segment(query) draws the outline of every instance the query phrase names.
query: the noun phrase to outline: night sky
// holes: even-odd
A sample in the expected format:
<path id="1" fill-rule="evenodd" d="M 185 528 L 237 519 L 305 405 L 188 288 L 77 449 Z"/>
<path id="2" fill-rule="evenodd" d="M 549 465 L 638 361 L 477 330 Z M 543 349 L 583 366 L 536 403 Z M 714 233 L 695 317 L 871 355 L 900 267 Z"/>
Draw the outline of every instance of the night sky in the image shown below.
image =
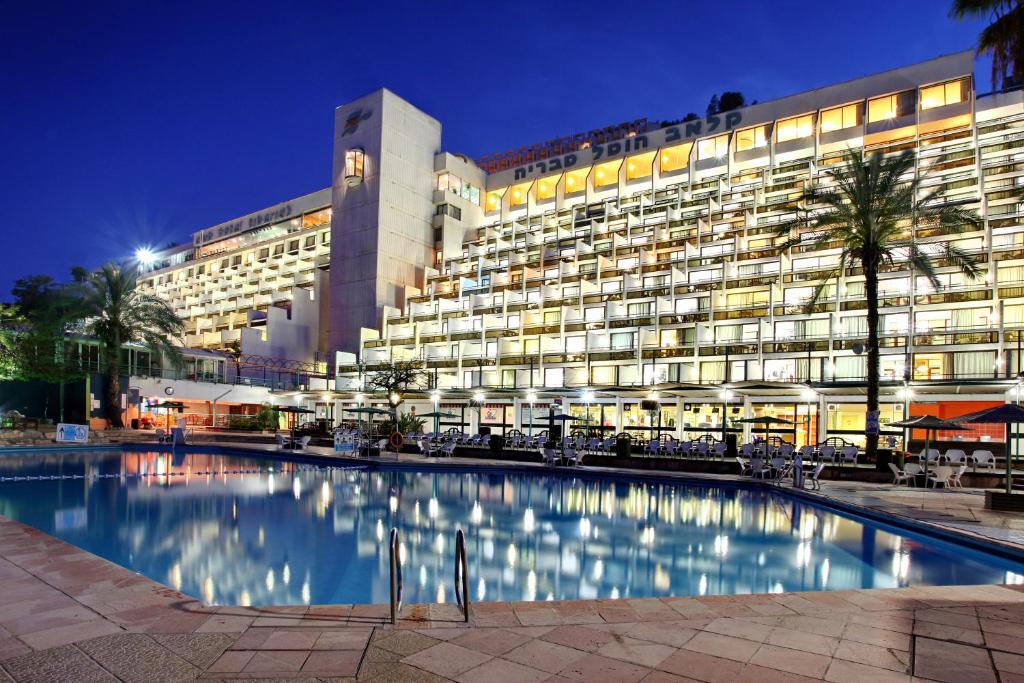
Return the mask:
<path id="1" fill-rule="evenodd" d="M 834 12 L 828 0 L 742 2 L 534 2 L 498 3 L 293 1 L 289 2 L 137 2 L 6 0 L 0 15 L 0 199 L 4 227 L 0 233 L 0 299 L 5 298 L 14 278 L 39 272 L 64 277 L 71 265 L 95 266 L 130 255 L 137 246 L 183 241 L 191 232 L 330 185 L 333 108 L 384 85 L 442 122 L 446 149 L 476 156 L 645 116 L 655 121 L 703 111 L 712 92 L 740 89 L 750 99 L 770 99 L 973 47 L 981 23 L 958 23 L 947 17 L 947 0 L 860 0 Z M 991 89 L 988 63 L 977 64 L 979 91 Z"/>

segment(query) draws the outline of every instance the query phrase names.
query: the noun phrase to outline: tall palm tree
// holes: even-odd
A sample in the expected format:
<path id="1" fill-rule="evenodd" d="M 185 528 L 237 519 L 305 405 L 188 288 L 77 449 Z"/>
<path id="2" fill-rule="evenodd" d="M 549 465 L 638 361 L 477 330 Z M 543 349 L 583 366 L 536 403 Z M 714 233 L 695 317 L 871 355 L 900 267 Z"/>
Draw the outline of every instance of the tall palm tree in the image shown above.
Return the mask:
<path id="1" fill-rule="evenodd" d="M 166 362 L 176 365 L 180 364 L 181 354 L 177 346 L 184 329 L 184 323 L 165 300 L 140 292 L 137 286 L 137 268 L 130 264 L 107 264 L 98 271 L 85 276 L 75 286 L 79 294 L 87 332 L 99 340 L 104 354 L 107 376 L 105 410 L 106 416 L 112 427 L 123 427 L 120 405 L 120 352 L 125 343 L 142 343 Z"/>
<path id="2" fill-rule="evenodd" d="M 802 199 L 804 216 L 780 226 L 775 236 L 786 239 L 779 247 L 788 249 L 798 244 L 811 244 L 813 251 L 835 245 L 842 247 L 839 263 L 815 289 L 808 309 L 816 302 L 829 282 L 847 270 L 860 267 L 864 274 L 867 305 L 867 411 L 878 411 L 880 362 L 878 331 L 878 274 L 880 269 L 893 267 L 899 262 L 908 262 L 911 272 L 924 277 L 938 290 L 941 286 L 936 270 L 940 266 L 953 266 L 972 280 L 979 275 L 980 269 L 968 254 L 948 240 L 930 252 L 915 238 L 914 229 L 921 227 L 938 228 L 943 234 L 959 234 L 980 224 L 976 212 L 941 200 L 941 189 L 922 188 L 922 177 L 915 172 L 915 158 L 912 149 L 887 157 L 876 151 L 865 160 L 859 152 L 848 150 L 841 162 L 825 173 L 829 184 L 813 184 L 804 191 Z M 867 454 L 872 457 L 877 451 L 878 435 L 867 435 Z"/>
<path id="3" fill-rule="evenodd" d="M 989 53 L 992 58 L 992 82 L 995 87 L 1001 88 L 1012 83 L 1019 84 L 1024 74 L 1024 0 L 954 0 L 950 12 L 954 18 L 962 20 L 966 18 L 988 18 L 990 22 L 978 36 L 977 54 Z"/>

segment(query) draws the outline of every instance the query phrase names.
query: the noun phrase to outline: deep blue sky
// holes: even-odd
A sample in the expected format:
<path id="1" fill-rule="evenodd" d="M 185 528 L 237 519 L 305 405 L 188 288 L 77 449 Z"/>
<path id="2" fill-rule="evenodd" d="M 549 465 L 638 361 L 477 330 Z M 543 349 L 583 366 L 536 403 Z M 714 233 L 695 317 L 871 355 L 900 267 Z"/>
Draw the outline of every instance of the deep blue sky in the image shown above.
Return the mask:
<path id="1" fill-rule="evenodd" d="M 844 7 L 839 25 L 828 1 L 765 0 L 761 2 L 531 2 L 499 3 L 294 1 L 290 2 L 137 2 L 7 0 L 0 15 L 0 243 L 0 298 L 6 297 L 14 278 L 35 272 L 63 277 L 71 265 L 92 266 L 130 254 L 137 245 L 180 241 L 193 231 L 329 185 L 334 107 L 384 85 L 443 122 L 445 148 L 475 156 L 639 117 L 672 118 L 703 109 L 712 93 L 733 88 L 761 101 L 971 47 L 981 26 L 949 20 L 946 0 L 862 0 Z M 987 64 L 978 64 L 979 90 L 991 89 Z"/>

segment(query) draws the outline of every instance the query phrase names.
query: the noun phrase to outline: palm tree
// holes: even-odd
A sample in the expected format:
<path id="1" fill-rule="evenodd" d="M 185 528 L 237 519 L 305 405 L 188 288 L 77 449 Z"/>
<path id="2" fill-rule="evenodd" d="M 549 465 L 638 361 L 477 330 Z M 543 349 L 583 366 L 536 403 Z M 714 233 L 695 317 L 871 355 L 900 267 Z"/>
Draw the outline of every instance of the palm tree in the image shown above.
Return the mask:
<path id="1" fill-rule="evenodd" d="M 141 343 L 173 365 L 180 365 L 181 354 L 175 342 L 179 341 L 184 329 L 184 323 L 165 300 L 140 292 L 137 286 L 137 269 L 130 264 L 107 264 L 98 271 L 85 276 L 75 285 L 80 297 L 87 332 L 99 339 L 106 361 L 106 416 L 112 427 L 123 427 L 120 405 L 120 352 L 125 343 Z"/>
<path id="2" fill-rule="evenodd" d="M 942 234 L 959 234 L 980 224 L 977 212 L 940 200 L 941 188 L 928 189 L 921 186 L 922 177 L 915 172 L 915 158 L 912 149 L 887 157 L 877 151 L 864 160 L 859 152 L 848 150 L 841 162 L 826 172 L 829 184 L 809 186 L 803 193 L 804 217 L 779 226 L 775 237 L 787 239 L 780 248 L 788 249 L 798 244 L 811 244 L 813 251 L 835 245 L 842 249 L 838 264 L 815 289 L 807 310 L 814 305 L 829 282 L 848 269 L 861 268 L 864 276 L 867 305 L 867 410 L 878 412 L 879 400 L 878 273 L 882 269 L 891 269 L 899 262 L 907 262 L 912 272 L 923 276 L 938 290 L 941 286 L 935 270 L 941 266 L 953 266 L 972 280 L 981 272 L 969 254 L 947 240 L 930 253 L 915 237 L 913 229 L 923 227 L 937 228 Z M 873 457 L 877 451 L 878 434 L 868 434 L 866 454 Z"/>
<path id="3" fill-rule="evenodd" d="M 978 38 L 977 54 L 989 53 L 992 58 L 992 82 L 995 87 L 1001 88 L 1012 83 L 1017 85 L 1024 74 L 1024 0 L 954 0 L 950 12 L 951 16 L 960 20 L 967 18 L 989 18 L 990 23 L 983 29 Z"/>

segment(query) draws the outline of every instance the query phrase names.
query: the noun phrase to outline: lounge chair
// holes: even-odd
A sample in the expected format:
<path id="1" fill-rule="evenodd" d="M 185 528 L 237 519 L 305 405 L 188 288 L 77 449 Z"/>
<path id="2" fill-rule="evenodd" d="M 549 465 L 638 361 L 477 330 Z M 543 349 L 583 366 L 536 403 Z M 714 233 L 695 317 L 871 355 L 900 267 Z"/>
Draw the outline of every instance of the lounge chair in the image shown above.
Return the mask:
<path id="1" fill-rule="evenodd" d="M 902 483 L 910 483 L 912 476 L 906 472 L 901 470 L 894 464 L 891 461 L 888 465 L 894 476 L 893 484 L 898 485 Z"/>

